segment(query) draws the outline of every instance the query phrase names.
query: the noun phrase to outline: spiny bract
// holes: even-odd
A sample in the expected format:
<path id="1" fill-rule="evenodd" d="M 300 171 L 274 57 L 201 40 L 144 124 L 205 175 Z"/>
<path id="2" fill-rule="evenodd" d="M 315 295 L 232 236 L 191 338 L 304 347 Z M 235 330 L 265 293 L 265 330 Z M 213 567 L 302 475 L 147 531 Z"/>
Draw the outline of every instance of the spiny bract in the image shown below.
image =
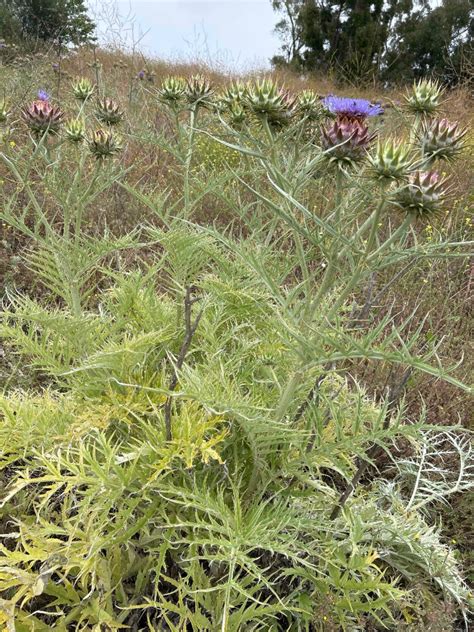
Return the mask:
<path id="1" fill-rule="evenodd" d="M 376 148 L 373 154 L 368 157 L 371 167 L 371 173 L 378 179 L 404 179 L 412 170 L 414 165 L 414 161 L 408 144 L 402 141 L 397 141 L 393 139 L 388 139 L 384 141 L 378 141 Z"/>
<path id="2" fill-rule="evenodd" d="M 434 114 L 439 108 L 441 104 L 441 100 L 444 90 L 437 81 L 431 80 L 420 80 L 419 82 L 415 82 L 410 92 L 404 97 L 409 110 L 415 114 L 430 115 Z"/>

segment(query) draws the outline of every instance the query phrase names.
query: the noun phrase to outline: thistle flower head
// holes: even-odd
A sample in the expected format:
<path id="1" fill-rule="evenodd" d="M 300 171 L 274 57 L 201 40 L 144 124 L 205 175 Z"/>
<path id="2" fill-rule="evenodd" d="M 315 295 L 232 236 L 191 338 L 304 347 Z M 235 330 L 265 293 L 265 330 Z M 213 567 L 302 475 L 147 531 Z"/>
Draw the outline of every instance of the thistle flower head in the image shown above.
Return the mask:
<path id="1" fill-rule="evenodd" d="M 119 153 L 122 149 L 122 145 L 121 140 L 116 133 L 109 129 L 100 129 L 93 132 L 91 136 L 88 139 L 88 145 L 91 152 L 98 160 L 101 160 Z"/>
<path id="2" fill-rule="evenodd" d="M 50 95 L 44 90 L 40 89 L 37 94 L 37 100 L 40 101 L 48 102 L 50 99 Z"/>
<path id="3" fill-rule="evenodd" d="M 223 93 L 220 99 L 223 103 L 229 106 L 243 103 L 247 95 L 247 88 L 245 84 L 239 81 L 235 81 L 230 84 L 225 88 Z"/>
<path id="4" fill-rule="evenodd" d="M 65 126 L 64 130 L 67 140 L 73 143 L 79 143 L 83 141 L 85 137 L 85 125 L 83 119 L 74 119 L 67 122 Z"/>
<path id="5" fill-rule="evenodd" d="M 119 105 L 113 100 L 109 98 L 103 98 L 98 101 L 96 113 L 96 116 L 98 120 L 110 126 L 118 124 L 123 118 L 124 114 Z"/>
<path id="6" fill-rule="evenodd" d="M 174 107 L 180 103 L 183 99 L 186 87 L 186 82 L 182 77 L 174 76 L 169 76 L 163 80 L 161 86 L 158 90 L 158 97 L 160 101 L 172 107 Z"/>
<path id="7" fill-rule="evenodd" d="M 140 80 L 146 79 L 145 78 L 146 74 L 145 70 L 141 69 L 137 74 L 137 78 Z"/>
<path id="8" fill-rule="evenodd" d="M 264 79 L 249 85 L 245 99 L 245 104 L 253 114 L 260 118 L 266 119 L 271 126 L 280 127 L 289 122 L 295 111 L 295 100 L 289 92 L 278 86 L 272 79 Z"/>
<path id="9" fill-rule="evenodd" d="M 408 183 L 394 193 L 392 200 L 395 204 L 404 210 L 409 213 L 413 213 L 419 216 L 436 213 L 440 211 L 448 194 L 447 188 L 445 187 L 446 179 L 441 177 L 436 171 L 417 171 L 410 176 Z"/>
<path id="10" fill-rule="evenodd" d="M 246 111 L 241 102 L 236 101 L 228 105 L 228 110 L 230 119 L 230 123 L 234 126 L 237 127 L 241 126 L 246 119 L 247 115 Z"/>
<path id="11" fill-rule="evenodd" d="M 343 119 L 334 121 L 331 126 L 321 130 L 322 136 L 322 145 L 325 152 L 326 159 L 331 163 L 346 164 L 351 165 L 360 161 L 366 156 L 367 150 L 374 139 L 376 135 L 374 133 L 370 134 L 366 124 L 358 120 Z"/>
<path id="12" fill-rule="evenodd" d="M 369 117 L 377 116 L 383 113 L 382 107 L 378 104 L 372 104 L 367 99 L 339 97 L 332 95 L 330 95 L 321 101 L 324 107 L 339 118 L 345 118 L 351 120 L 357 120 L 362 121 Z"/>
<path id="13" fill-rule="evenodd" d="M 464 148 L 464 138 L 467 132 L 467 128 L 461 128 L 457 122 L 451 123 L 446 118 L 432 120 L 427 120 L 422 123 L 421 130 L 419 136 L 423 157 L 431 159 L 439 158 L 450 160 Z"/>
<path id="14" fill-rule="evenodd" d="M 396 180 L 405 178 L 413 169 L 413 160 L 410 154 L 410 149 L 405 143 L 396 141 L 392 139 L 388 139 L 383 142 L 379 141 L 373 155 L 369 155 L 369 161 L 371 165 L 371 171 L 375 178 L 381 180 L 392 179 Z"/>
<path id="15" fill-rule="evenodd" d="M 59 129 L 64 117 L 63 113 L 59 107 L 52 105 L 48 100 L 35 100 L 29 105 L 23 108 L 22 113 L 22 117 L 32 132 L 38 135 L 49 133 L 56 133 Z"/>
<path id="16" fill-rule="evenodd" d="M 319 99 L 315 92 L 311 90 L 307 89 L 298 94 L 297 101 L 297 107 L 298 111 L 311 120 L 317 120 L 320 116 L 321 112 L 321 108 Z"/>
<path id="17" fill-rule="evenodd" d="M 405 97 L 406 104 L 408 109 L 415 114 L 431 115 L 437 111 L 441 104 L 441 100 L 444 90 L 437 81 L 427 80 L 420 80 L 419 82 L 415 82 L 411 90 Z"/>
<path id="18" fill-rule="evenodd" d="M 88 99 L 92 95 L 94 91 L 94 86 L 88 78 L 82 77 L 73 82 L 72 86 L 74 97 L 79 100 L 84 101 Z"/>
<path id="19" fill-rule="evenodd" d="M 187 79 L 186 84 L 185 92 L 188 103 L 205 105 L 210 101 L 213 91 L 210 81 L 202 75 L 194 75 Z"/>

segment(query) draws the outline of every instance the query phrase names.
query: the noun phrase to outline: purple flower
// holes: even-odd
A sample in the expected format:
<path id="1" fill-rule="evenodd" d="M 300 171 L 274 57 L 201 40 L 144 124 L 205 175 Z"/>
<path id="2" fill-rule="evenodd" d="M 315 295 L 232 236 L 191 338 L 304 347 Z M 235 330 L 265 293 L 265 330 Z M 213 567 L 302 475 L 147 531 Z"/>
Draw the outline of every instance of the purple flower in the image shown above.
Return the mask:
<path id="1" fill-rule="evenodd" d="M 59 64 L 57 63 L 52 63 L 52 67 L 54 71 L 58 71 L 59 69 Z"/>
<path id="2" fill-rule="evenodd" d="M 373 104 L 364 99 L 356 99 L 344 97 L 339 97 L 332 95 L 330 95 L 322 101 L 324 107 L 325 107 L 331 112 L 335 114 L 340 118 L 356 119 L 361 120 L 371 116 L 376 116 L 383 113 L 382 107 L 378 104 Z"/>
<path id="3" fill-rule="evenodd" d="M 40 89 L 37 94 L 37 97 L 39 101 L 49 101 L 50 97 L 50 95 L 44 90 Z"/>
<path id="4" fill-rule="evenodd" d="M 137 77 L 141 80 L 143 80 L 145 76 L 145 74 L 146 74 L 144 70 L 140 70 L 137 75 Z"/>

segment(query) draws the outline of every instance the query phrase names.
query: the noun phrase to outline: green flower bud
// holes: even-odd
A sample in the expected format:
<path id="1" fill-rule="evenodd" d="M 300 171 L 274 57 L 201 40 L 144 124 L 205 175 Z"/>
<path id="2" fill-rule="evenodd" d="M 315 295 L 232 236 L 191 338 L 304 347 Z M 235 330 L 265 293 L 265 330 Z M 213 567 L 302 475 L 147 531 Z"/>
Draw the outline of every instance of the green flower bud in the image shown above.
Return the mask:
<path id="1" fill-rule="evenodd" d="M 96 116 L 98 120 L 108 125 L 115 125 L 119 123 L 123 118 L 124 114 L 121 110 L 119 105 L 113 100 L 109 98 L 102 98 L 104 99 L 99 99 L 96 112 Z"/>
<path id="2" fill-rule="evenodd" d="M 434 171 L 418 171 L 410 176 L 408 183 L 396 191 L 392 197 L 392 201 L 406 212 L 413 213 L 420 216 L 437 213 L 441 210 L 448 194 L 447 188 L 445 187 L 446 179 L 440 177 L 438 173 Z"/>
<path id="3" fill-rule="evenodd" d="M 100 129 L 93 132 L 88 141 L 89 148 L 92 154 L 99 160 L 112 156 L 118 153 L 123 149 L 120 137 L 110 129 L 104 130 L 105 129 Z"/>
<path id="4" fill-rule="evenodd" d="M 170 107 L 175 108 L 183 99 L 186 87 L 186 82 L 182 77 L 170 76 L 163 80 L 161 86 L 158 90 L 158 97 L 160 101 Z"/>
<path id="5" fill-rule="evenodd" d="M 68 122 L 65 126 L 64 130 L 67 140 L 73 143 L 79 143 L 83 141 L 85 137 L 85 125 L 83 120 L 79 119 L 75 119 Z"/>
<path id="6" fill-rule="evenodd" d="M 467 132 L 467 128 L 460 128 L 458 122 L 450 123 L 446 118 L 433 120 L 423 122 L 419 136 L 421 147 L 423 157 L 433 160 L 437 158 L 450 160 L 464 148 L 464 138 Z"/>
<path id="7" fill-rule="evenodd" d="M 435 113 L 439 108 L 441 104 L 441 100 L 444 90 L 437 81 L 427 80 L 422 80 L 417 83 L 415 82 L 410 93 L 405 96 L 405 100 L 407 104 L 407 108 L 412 112 L 416 114 L 420 114 L 429 116 Z"/>
<path id="8" fill-rule="evenodd" d="M 413 170 L 414 162 L 410 154 L 410 150 L 408 146 L 402 142 L 397 143 L 394 139 L 390 139 L 383 141 L 379 141 L 373 155 L 368 156 L 371 167 L 371 172 L 376 179 L 384 180 L 385 179 L 404 179 Z"/>
<path id="9" fill-rule="evenodd" d="M 95 87 L 89 79 L 83 77 L 76 80 L 72 85 L 73 93 L 76 99 L 83 101 L 87 100 L 94 93 Z"/>

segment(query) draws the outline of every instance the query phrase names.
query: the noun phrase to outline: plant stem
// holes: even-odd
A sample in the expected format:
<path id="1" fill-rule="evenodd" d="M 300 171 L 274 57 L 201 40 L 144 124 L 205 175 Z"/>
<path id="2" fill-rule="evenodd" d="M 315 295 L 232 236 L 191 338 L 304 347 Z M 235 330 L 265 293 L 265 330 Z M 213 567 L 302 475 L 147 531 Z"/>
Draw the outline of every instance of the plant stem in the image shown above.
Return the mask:
<path id="1" fill-rule="evenodd" d="M 188 144 L 186 152 L 184 182 L 184 203 L 186 216 L 188 216 L 190 209 L 190 173 L 193 154 L 193 149 L 195 129 L 195 125 L 197 114 L 198 105 L 194 103 L 191 107 L 190 112 L 188 136 Z"/>

